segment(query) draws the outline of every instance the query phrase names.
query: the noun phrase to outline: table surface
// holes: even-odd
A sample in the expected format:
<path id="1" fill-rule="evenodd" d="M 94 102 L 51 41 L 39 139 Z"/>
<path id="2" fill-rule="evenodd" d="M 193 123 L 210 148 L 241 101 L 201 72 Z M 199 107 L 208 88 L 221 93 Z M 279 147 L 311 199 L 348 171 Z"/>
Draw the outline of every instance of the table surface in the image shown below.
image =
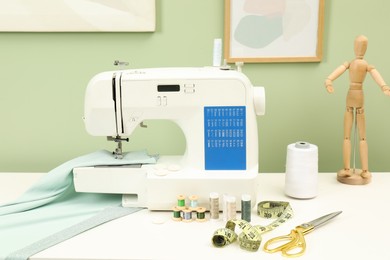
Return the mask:
<path id="1" fill-rule="evenodd" d="M 390 223 L 387 218 L 390 214 L 390 173 L 373 173 L 373 178 L 371 184 L 359 186 L 342 184 L 337 182 L 335 173 L 320 173 L 318 196 L 312 199 L 302 200 L 290 198 L 284 195 L 284 174 L 278 173 L 261 173 L 258 177 L 258 193 L 257 202 L 267 200 L 290 202 L 294 212 L 294 217 L 285 224 L 270 232 L 263 235 L 263 242 L 273 237 L 289 233 L 291 229 L 300 224 L 331 212 L 342 210 L 343 212 L 329 223 L 305 236 L 307 245 L 306 253 L 300 259 L 390 259 L 390 251 L 388 247 L 390 228 Z M 224 220 L 189 223 L 171 221 L 172 212 L 151 212 L 146 209 L 102 225 L 52 247 L 31 257 L 32 260 L 55 259 L 59 260 L 72 259 L 208 259 L 286 259 L 279 253 L 269 254 L 260 249 L 256 252 L 248 252 L 241 249 L 236 242 L 223 248 L 215 248 L 210 241 L 215 230 L 225 226 Z M 42 176 L 42 173 L 0 173 L 0 203 L 14 199 Z M 252 217 L 252 225 L 267 225 L 273 221 L 259 218 L 253 208 Z"/>

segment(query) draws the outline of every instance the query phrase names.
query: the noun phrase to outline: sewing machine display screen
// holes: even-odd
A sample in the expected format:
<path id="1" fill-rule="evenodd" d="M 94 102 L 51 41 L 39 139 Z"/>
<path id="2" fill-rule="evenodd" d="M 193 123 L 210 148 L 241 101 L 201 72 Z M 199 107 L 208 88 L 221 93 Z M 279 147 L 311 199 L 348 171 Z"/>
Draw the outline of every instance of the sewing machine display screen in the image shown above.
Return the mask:
<path id="1" fill-rule="evenodd" d="M 158 85 L 157 88 L 158 92 L 179 92 L 180 90 L 180 85 Z"/>
<path id="2" fill-rule="evenodd" d="M 204 142 L 205 152 L 205 170 L 246 170 L 246 110 L 245 106 L 209 106 L 204 108 L 204 134 L 205 138 Z"/>

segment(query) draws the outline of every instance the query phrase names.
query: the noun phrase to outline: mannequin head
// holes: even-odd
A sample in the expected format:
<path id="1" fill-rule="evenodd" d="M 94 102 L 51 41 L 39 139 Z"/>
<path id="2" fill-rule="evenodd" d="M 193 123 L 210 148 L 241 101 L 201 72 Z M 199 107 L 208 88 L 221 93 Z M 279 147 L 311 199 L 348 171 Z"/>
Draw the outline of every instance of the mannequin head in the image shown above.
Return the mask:
<path id="1" fill-rule="evenodd" d="M 366 37 L 363 35 L 358 35 L 360 36 L 356 37 L 354 44 L 354 50 L 356 58 L 360 59 L 364 59 L 363 58 L 367 49 L 368 41 L 367 37 Z"/>

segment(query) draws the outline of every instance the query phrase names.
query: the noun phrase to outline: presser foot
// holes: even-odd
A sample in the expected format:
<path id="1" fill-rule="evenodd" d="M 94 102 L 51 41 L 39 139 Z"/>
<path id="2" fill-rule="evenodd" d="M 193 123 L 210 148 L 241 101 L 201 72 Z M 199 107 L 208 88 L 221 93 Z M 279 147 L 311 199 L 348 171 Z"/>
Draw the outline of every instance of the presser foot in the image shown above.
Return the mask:
<path id="1" fill-rule="evenodd" d="M 116 148 L 112 153 L 114 155 L 115 159 L 123 159 L 122 142 L 124 141 L 128 142 L 129 140 L 129 138 L 123 138 L 119 136 L 114 137 L 108 136 L 107 139 L 109 141 L 113 141 L 117 143 L 117 147 Z"/>
<path id="2" fill-rule="evenodd" d="M 343 169 L 337 172 L 337 180 L 342 183 L 352 185 L 365 185 L 371 182 L 371 177 L 372 179 L 371 173 L 368 171 L 364 171 L 360 169 Z"/>
<path id="3" fill-rule="evenodd" d="M 112 153 L 114 155 L 115 159 L 123 159 L 123 153 L 121 149 L 116 148 Z"/>

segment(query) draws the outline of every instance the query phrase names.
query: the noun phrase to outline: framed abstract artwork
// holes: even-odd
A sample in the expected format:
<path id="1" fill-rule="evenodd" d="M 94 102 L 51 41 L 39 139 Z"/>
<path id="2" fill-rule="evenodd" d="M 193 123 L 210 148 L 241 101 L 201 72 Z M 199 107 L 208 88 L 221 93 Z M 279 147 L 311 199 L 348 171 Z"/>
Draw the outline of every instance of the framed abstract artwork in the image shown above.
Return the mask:
<path id="1" fill-rule="evenodd" d="M 155 31 L 155 0 L 0 0 L 0 31 L 19 32 L 124 32 Z"/>
<path id="2" fill-rule="evenodd" d="M 225 22 L 224 55 L 227 62 L 319 62 L 322 58 L 322 42 L 324 11 L 324 0 L 225 0 Z"/>

